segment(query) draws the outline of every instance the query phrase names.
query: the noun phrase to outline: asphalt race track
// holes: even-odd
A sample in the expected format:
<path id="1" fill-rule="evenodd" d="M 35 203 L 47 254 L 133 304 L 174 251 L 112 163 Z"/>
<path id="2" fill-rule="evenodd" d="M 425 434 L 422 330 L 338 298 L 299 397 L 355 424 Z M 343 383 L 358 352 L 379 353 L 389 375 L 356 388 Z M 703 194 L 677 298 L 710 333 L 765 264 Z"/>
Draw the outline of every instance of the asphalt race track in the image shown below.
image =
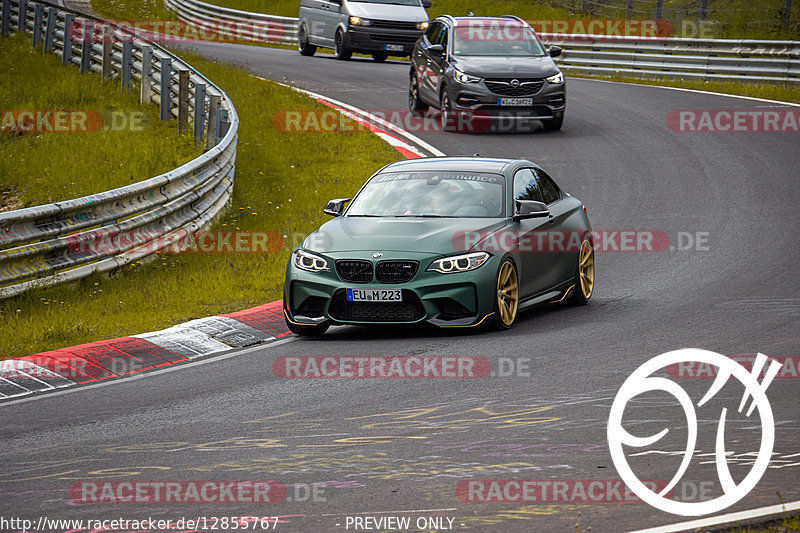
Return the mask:
<path id="1" fill-rule="evenodd" d="M 626 531 L 685 520 L 640 502 L 592 501 L 575 496 L 542 502 L 467 502 L 457 498 L 457 483 L 472 480 L 588 481 L 620 479 L 608 451 L 606 428 L 612 400 L 628 375 L 649 358 L 679 348 L 696 347 L 724 354 L 800 355 L 800 249 L 797 245 L 800 154 L 797 133 L 695 133 L 670 131 L 666 118 L 671 111 L 685 109 L 766 109 L 780 106 L 763 102 L 642 86 L 569 78 L 567 113 L 563 131 L 497 134 L 417 133 L 447 155 L 485 155 L 528 158 L 543 165 L 565 190 L 585 201 L 594 230 L 661 230 L 670 236 L 672 249 L 656 252 L 598 252 L 596 291 L 588 307 L 554 305 L 521 315 L 512 331 L 458 335 L 423 329 L 332 328 L 320 341 L 296 338 L 105 386 L 78 389 L 1 406 L 0 514 L 27 517 L 92 518 L 282 516 L 279 531 L 318 532 L 353 530 L 354 516 L 444 517 L 456 531 L 573 532 L 577 522 L 594 533 Z M 367 110 L 406 109 L 408 64 L 358 59 L 344 63 L 322 54 L 308 59 L 291 50 L 208 44 L 200 52 L 242 63 L 261 76 L 283 80 Z M 481 356 L 492 362 L 494 375 L 479 379 L 279 379 L 271 367 L 277 357 L 296 355 L 375 356 Z M 287 500 L 269 504 L 100 504 L 72 502 L 68 491 L 74 482 L 129 481 L 273 480 L 287 486 Z M 800 378 L 775 379 L 767 391 L 775 420 L 775 445 L 770 467 L 753 491 L 727 511 L 757 508 L 800 498 Z M 736 413 L 743 389 L 727 386 L 711 405 L 698 410 L 700 459 L 684 477 L 682 498 L 701 486 L 720 494 L 713 453 L 720 407 L 728 406 L 726 443 L 735 480 L 748 471 L 760 442 L 759 416 Z M 627 430 L 642 437 L 670 427 L 670 434 L 638 460 L 640 479 L 671 480 L 681 457 L 666 453 L 684 451 L 686 422 L 674 397 L 655 394 L 628 406 Z M 711 379 L 684 379 L 680 384 L 697 400 L 708 389 Z M 515 362 L 513 371 L 501 373 L 500 360 Z M 306 497 L 306 486 L 316 483 L 318 495 Z"/>

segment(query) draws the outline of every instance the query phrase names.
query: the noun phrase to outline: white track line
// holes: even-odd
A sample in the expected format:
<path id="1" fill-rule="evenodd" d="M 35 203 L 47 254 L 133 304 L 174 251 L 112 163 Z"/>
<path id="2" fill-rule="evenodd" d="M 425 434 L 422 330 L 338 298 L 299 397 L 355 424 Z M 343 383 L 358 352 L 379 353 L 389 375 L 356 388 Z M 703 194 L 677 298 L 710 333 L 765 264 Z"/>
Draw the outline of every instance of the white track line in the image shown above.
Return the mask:
<path id="1" fill-rule="evenodd" d="M 0 403 L 0 408 L 20 403 L 55 397 L 60 395 L 83 391 L 95 388 L 99 388 L 124 382 L 148 378 L 154 376 L 191 367 L 207 364 L 242 355 L 292 341 L 298 337 L 293 336 L 276 341 L 249 347 L 245 349 L 233 351 L 222 355 L 199 359 L 186 363 L 177 363 L 167 367 L 149 372 L 141 373 L 122 378 L 106 380 L 98 383 L 89 384 L 60 391 L 38 395 L 34 394 L 25 398 Z"/>
<path id="2" fill-rule="evenodd" d="M 788 503 L 775 505 L 744 511 L 737 512 L 673 524 L 628 532 L 629 533 L 676 533 L 686 531 L 693 531 L 699 528 L 729 524 L 746 520 L 754 519 L 785 512 L 800 510 L 800 500 Z"/>
<path id="3" fill-rule="evenodd" d="M 591 78 L 586 78 L 574 77 L 571 79 L 576 79 L 600 82 L 605 83 L 622 84 L 649 87 L 653 87 L 672 90 L 717 96 L 749 100 L 786 106 L 800 107 L 800 104 L 791 102 L 772 100 L 740 95 L 685 88 L 638 83 L 624 82 Z"/>
<path id="4" fill-rule="evenodd" d="M 332 98 L 310 91 L 278 82 L 274 82 L 312 97 L 323 100 L 343 108 L 367 119 L 373 123 L 378 124 L 404 137 L 413 143 L 435 156 L 446 156 L 446 154 L 408 131 L 393 124 L 384 119 L 359 108 Z"/>

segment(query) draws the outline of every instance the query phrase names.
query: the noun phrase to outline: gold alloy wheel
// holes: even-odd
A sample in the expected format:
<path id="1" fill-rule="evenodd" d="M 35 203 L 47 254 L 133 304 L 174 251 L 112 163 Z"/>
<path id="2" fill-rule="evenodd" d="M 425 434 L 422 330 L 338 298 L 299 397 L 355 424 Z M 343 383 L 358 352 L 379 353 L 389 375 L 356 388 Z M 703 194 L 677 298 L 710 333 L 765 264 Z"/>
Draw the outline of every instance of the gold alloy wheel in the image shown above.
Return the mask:
<path id="1" fill-rule="evenodd" d="M 579 264 L 578 268 L 580 281 L 580 286 L 584 299 L 588 300 L 591 296 L 593 292 L 594 280 L 595 276 L 593 247 L 589 241 L 584 241 L 582 245 L 579 257 Z"/>
<path id="2" fill-rule="evenodd" d="M 507 260 L 502 265 L 498 274 L 497 287 L 497 305 L 501 320 L 505 326 L 511 326 L 515 319 L 518 306 L 518 280 L 516 270 L 511 261 Z"/>

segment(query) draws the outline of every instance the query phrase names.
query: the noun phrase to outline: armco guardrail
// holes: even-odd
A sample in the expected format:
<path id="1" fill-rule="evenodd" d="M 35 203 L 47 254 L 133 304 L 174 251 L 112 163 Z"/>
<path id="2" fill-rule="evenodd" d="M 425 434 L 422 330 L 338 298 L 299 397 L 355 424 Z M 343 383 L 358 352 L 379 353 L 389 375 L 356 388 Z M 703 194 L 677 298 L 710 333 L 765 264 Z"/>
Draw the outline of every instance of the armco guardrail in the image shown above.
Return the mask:
<path id="1" fill-rule="evenodd" d="M 622 74 L 635 76 L 711 80 L 729 80 L 778 83 L 800 81 L 800 42 L 793 41 L 721 40 L 708 39 L 611 37 L 599 35 L 572 35 L 541 33 L 541 37 L 547 43 L 561 46 L 566 50 L 558 63 L 568 72 L 584 72 L 596 74 Z M 234 10 L 194 0 L 164 0 L 167 6 L 177 12 L 180 18 L 188 22 L 214 23 L 221 20 L 262 24 L 269 28 L 273 39 L 286 43 L 296 43 L 297 19 Z"/>
<path id="2" fill-rule="evenodd" d="M 192 116 L 195 139 L 201 143 L 205 132 L 207 151 L 201 156 L 172 171 L 132 185 L 85 197 L 56 203 L 0 213 L 0 297 L 12 296 L 36 285 L 79 279 L 95 272 L 107 272 L 151 254 L 205 226 L 224 208 L 232 193 L 239 118 L 228 95 L 176 56 L 155 44 L 137 39 L 125 39 L 121 42 L 94 42 L 92 26 L 111 23 L 36 1 L 1 0 L 2 36 L 14 30 L 32 34 L 34 45 L 61 55 L 63 62 L 79 65 L 82 71 L 93 70 L 103 73 L 103 79 L 118 77 L 124 89 L 130 89 L 133 77 L 141 81 L 141 101 L 161 103 L 161 120 L 178 118 L 179 127 L 188 128 Z M 83 28 L 81 35 L 91 36 L 76 42 L 70 28 Z"/>
<path id="3" fill-rule="evenodd" d="M 191 23 L 212 25 L 220 33 L 225 36 L 245 40 L 291 44 L 297 43 L 297 18 L 275 16 L 237 10 L 209 4 L 193 0 L 164 0 L 166 6 L 176 12 L 181 20 Z M 219 21 L 225 21 L 235 23 L 230 27 L 220 26 Z"/>

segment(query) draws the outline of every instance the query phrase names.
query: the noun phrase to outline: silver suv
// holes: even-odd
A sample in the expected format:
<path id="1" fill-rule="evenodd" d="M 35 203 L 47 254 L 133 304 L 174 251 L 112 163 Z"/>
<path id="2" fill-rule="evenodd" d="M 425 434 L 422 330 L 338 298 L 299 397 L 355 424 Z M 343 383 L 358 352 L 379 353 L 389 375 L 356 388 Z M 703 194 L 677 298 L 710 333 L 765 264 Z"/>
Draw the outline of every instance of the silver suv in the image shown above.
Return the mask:
<path id="1" fill-rule="evenodd" d="M 561 54 L 561 48 L 553 45 L 548 51 L 535 32 L 526 22 L 517 17 L 454 17 L 446 15 L 435 19 L 416 43 L 411 56 L 409 88 L 409 108 L 413 111 L 424 111 L 430 106 L 441 110 L 442 130 L 476 130 L 475 122 L 489 122 L 493 127 L 517 126 L 536 120 L 541 121 L 546 130 L 558 130 L 562 126 L 566 101 L 565 78 L 552 59 Z"/>

